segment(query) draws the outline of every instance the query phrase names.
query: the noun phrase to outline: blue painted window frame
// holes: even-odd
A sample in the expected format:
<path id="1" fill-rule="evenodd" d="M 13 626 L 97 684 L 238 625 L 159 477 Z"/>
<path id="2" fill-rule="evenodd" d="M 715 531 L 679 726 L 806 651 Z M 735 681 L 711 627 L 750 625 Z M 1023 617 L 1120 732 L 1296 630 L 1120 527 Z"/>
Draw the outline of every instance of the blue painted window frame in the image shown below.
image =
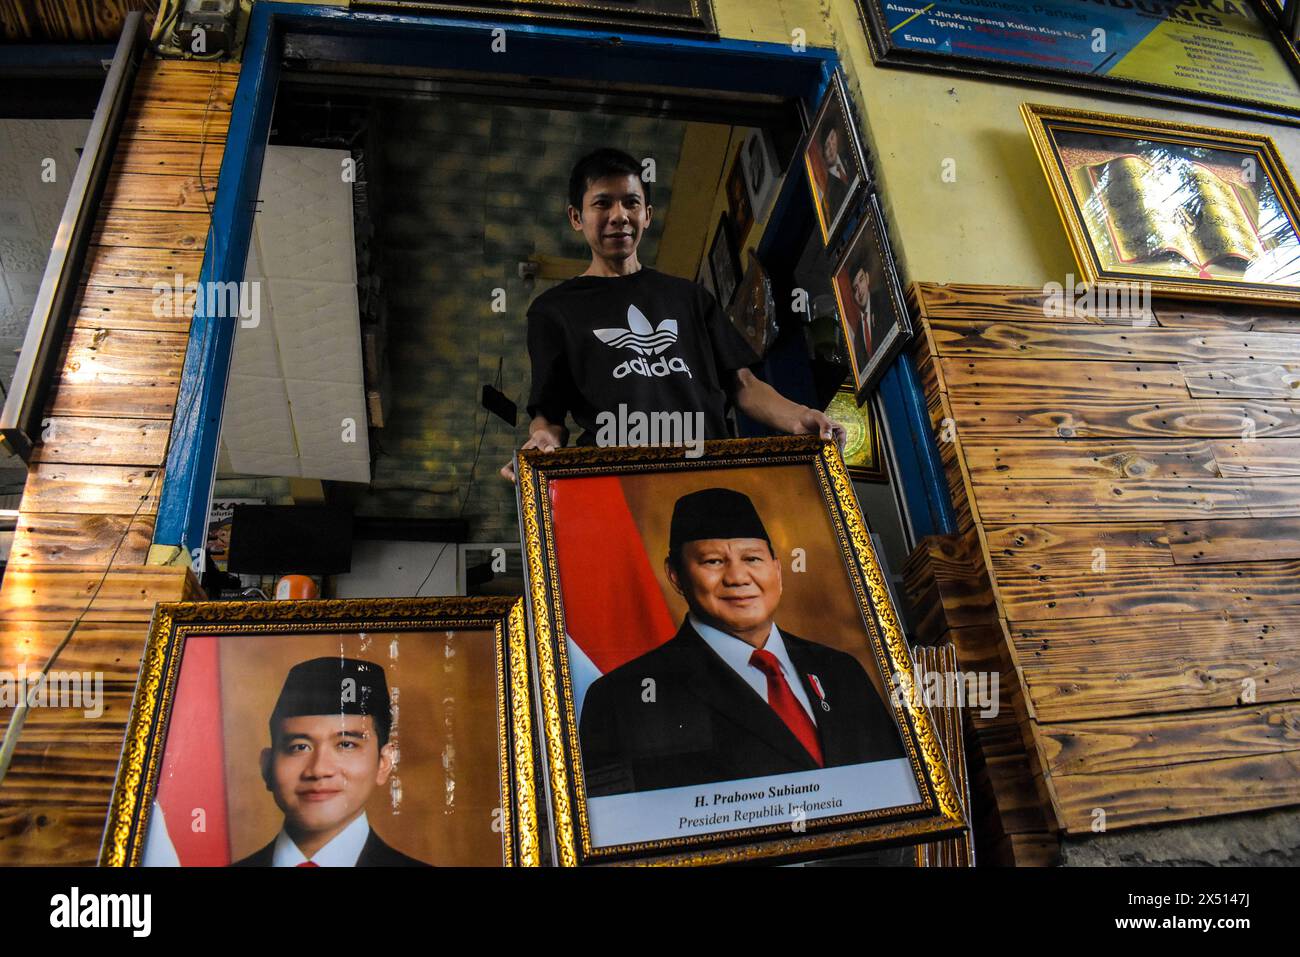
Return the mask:
<path id="1" fill-rule="evenodd" d="M 341 7 L 260 1 L 253 6 L 200 276 L 200 289 L 243 278 L 286 34 L 307 35 L 336 53 L 353 54 L 359 63 L 436 64 L 445 68 L 501 72 L 499 54 L 491 51 L 492 30 L 504 30 L 512 73 L 577 79 L 610 74 L 624 82 L 800 97 L 811 113 L 830 82 L 839 60 L 833 50 L 727 39 L 718 41 L 602 32 L 539 25 L 355 12 Z M 208 316 L 203 295 L 196 302 L 176 405 L 154 537 L 155 544 L 177 546 L 193 557 L 204 544 L 237 317 Z M 897 382 L 884 403 L 893 434 L 909 440 L 894 447 L 915 536 L 955 531 L 938 457 L 925 418 L 925 404 L 908 357 L 903 354 L 890 372 Z M 772 214 L 776 222 L 804 187 L 801 175 L 788 176 Z M 769 244 L 766 236 L 758 254 L 763 258 Z"/>

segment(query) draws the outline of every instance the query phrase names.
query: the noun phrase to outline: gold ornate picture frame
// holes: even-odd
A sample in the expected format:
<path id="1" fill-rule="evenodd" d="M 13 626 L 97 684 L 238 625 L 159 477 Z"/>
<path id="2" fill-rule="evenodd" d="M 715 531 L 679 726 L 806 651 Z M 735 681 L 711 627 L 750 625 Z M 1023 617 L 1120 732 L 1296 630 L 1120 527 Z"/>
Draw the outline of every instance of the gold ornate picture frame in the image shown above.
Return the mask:
<path id="1" fill-rule="evenodd" d="M 1270 136 L 1026 103 L 1020 109 L 1071 245 L 1082 280 L 1089 285 L 1131 285 L 1149 304 L 1149 296 L 1241 300 L 1272 304 L 1300 304 L 1300 203 L 1294 182 Z"/>
<path id="2" fill-rule="evenodd" d="M 862 196 L 872 185 L 871 173 L 852 113 L 848 91 L 842 73 L 836 71 L 818 108 L 800 151 L 814 209 L 823 243 L 832 249 L 837 243 L 842 227 L 852 219 Z"/>
<path id="3" fill-rule="evenodd" d="M 540 709 L 538 717 L 548 784 L 554 860 L 563 866 L 640 863 L 680 865 L 811 858 L 961 834 L 967 827 L 928 712 L 901 690 L 912 686 L 912 661 L 837 445 L 806 436 L 708 442 L 696 458 L 674 448 L 571 448 L 516 456 L 526 577 Z M 774 636 L 760 649 L 787 652 L 786 667 L 799 677 L 805 714 L 816 723 L 811 744 L 769 672 L 766 696 L 731 658 L 738 638 L 728 609 L 714 617 L 697 569 L 712 567 L 713 535 L 747 552 L 738 561 L 766 576 L 759 630 Z M 754 536 L 733 537 L 726 522 L 762 522 Z M 737 609 L 751 600 L 735 593 Z"/>
<path id="4" fill-rule="evenodd" d="M 876 483 L 889 481 L 885 464 L 880 425 L 871 400 L 859 405 L 853 389 L 841 387 L 834 395 L 824 411 L 829 418 L 845 427 L 846 437 L 842 456 L 851 479 Z"/>
<path id="5" fill-rule="evenodd" d="M 877 196 L 873 193 L 853 234 L 836 260 L 830 277 L 851 372 L 852 387 L 860 402 L 867 402 L 890 365 L 913 335 L 911 319 L 888 239 L 886 226 Z"/>
<path id="6" fill-rule="evenodd" d="M 334 682 L 341 667 L 360 669 L 361 694 L 347 671 L 342 694 L 331 684 L 334 700 L 367 701 L 368 728 L 335 749 L 360 749 L 372 731 L 387 758 L 381 787 L 368 778 L 361 806 L 371 830 L 355 866 L 403 864 L 537 866 L 541 861 L 534 765 L 531 687 L 523 600 L 511 598 L 387 598 L 297 601 L 160 603 L 156 608 L 142 662 L 100 856 L 100 866 L 207 865 L 281 865 L 281 838 L 294 832 L 286 803 L 301 780 L 328 781 L 333 768 L 280 774 L 276 717 L 317 714 L 311 706 L 286 707 L 292 689 L 302 701 L 302 676 L 323 665 Z M 332 814 L 330 789 L 316 782 L 311 799 L 307 813 Z M 357 709 L 345 703 L 325 715 L 336 724 Z M 286 745 L 283 750 L 323 752 L 331 750 L 315 743 Z"/>

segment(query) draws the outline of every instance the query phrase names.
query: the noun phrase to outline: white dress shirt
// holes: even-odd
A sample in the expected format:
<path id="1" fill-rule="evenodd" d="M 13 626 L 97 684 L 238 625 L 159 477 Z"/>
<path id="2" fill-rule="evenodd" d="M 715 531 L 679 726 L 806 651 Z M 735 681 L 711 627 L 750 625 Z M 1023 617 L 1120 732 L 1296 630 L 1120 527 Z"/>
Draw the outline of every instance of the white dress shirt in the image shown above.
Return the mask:
<path id="1" fill-rule="evenodd" d="M 321 867 L 355 867 L 370 832 L 367 816 L 364 812 L 310 858 L 311 862 Z M 274 845 L 272 867 L 295 867 L 309 860 L 283 829 L 278 835 Z"/>
<path id="2" fill-rule="evenodd" d="M 692 614 L 687 616 L 691 625 L 701 637 L 764 701 L 769 703 L 767 691 L 768 680 L 765 673 L 749 662 L 755 648 L 742 640 L 704 623 Z M 762 650 L 770 652 L 779 663 L 787 683 L 796 698 L 810 718 L 816 723 L 816 719 L 802 681 L 789 657 L 781 635 L 774 623 Z"/>

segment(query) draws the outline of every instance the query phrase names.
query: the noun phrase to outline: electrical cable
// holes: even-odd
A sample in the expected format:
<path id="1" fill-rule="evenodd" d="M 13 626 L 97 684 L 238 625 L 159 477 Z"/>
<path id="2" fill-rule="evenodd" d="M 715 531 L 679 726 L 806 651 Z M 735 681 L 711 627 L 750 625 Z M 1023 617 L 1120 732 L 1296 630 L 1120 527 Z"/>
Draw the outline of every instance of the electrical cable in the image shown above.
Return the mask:
<path id="1" fill-rule="evenodd" d="M 484 410 L 485 418 L 484 424 L 480 434 L 466 487 L 466 492 L 458 511 L 457 520 L 463 519 L 465 509 L 474 488 L 474 476 L 480 456 L 488 425 L 492 418 L 491 414 Z M 415 591 L 415 597 L 420 597 L 420 592 L 431 577 L 447 547 L 451 543 L 443 543 L 430 568 L 424 579 Z M 499 360 L 499 371 L 503 362 L 503 355 Z"/>
<path id="2" fill-rule="evenodd" d="M 178 46 L 168 43 L 164 43 L 164 39 L 170 31 L 174 28 L 181 13 L 181 0 L 161 0 L 159 11 L 155 18 L 153 28 L 150 35 L 149 45 L 155 54 L 161 58 L 171 58 L 183 56 L 183 52 Z"/>
<path id="3" fill-rule="evenodd" d="M 137 505 L 109 559 L 87 603 L 71 624 L 36 676 L 36 684 L 43 683 L 54 663 L 70 642 L 73 635 L 94 603 L 106 580 L 118 552 L 128 536 L 140 510 L 152 494 L 154 486 L 163 470 L 160 465 L 156 470 L 149 486 Z M 23 688 L 0 743 L 0 783 L 2 783 L 9 769 L 29 709 L 27 688 Z"/>

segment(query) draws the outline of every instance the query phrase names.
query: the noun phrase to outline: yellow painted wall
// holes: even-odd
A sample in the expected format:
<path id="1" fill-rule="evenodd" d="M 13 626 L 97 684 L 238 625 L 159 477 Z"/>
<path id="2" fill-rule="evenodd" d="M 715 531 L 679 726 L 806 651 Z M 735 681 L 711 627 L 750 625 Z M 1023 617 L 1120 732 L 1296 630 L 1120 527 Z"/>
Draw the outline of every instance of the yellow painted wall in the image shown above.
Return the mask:
<path id="1" fill-rule="evenodd" d="M 734 128 L 720 124 L 689 122 L 686 126 L 673 184 L 670 210 L 658 248 L 658 257 L 653 266 L 663 272 L 694 280 L 716 223 L 721 183 L 733 148 Z"/>
<path id="2" fill-rule="evenodd" d="M 1026 101 L 1181 121 L 1272 135 L 1292 172 L 1300 172 L 1300 129 L 1271 124 L 1245 122 L 1234 117 L 1157 107 L 1126 98 L 1068 94 L 1039 87 L 874 66 L 854 0 L 713 0 L 723 37 L 789 43 L 794 29 L 804 29 L 809 46 L 832 46 L 839 52 L 878 170 L 882 199 L 905 280 L 1034 285 L 1077 271 L 1065 234 L 1018 109 Z M 956 182 L 946 183 L 940 178 L 944 159 L 956 161 Z"/>
<path id="3" fill-rule="evenodd" d="M 836 48 L 865 127 L 862 133 L 876 160 L 881 196 L 904 280 L 1035 285 L 1076 272 L 1072 254 L 1018 109 L 1026 101 L 1267 133 L 1274 138 L 1290 168 L 1300 172 L 1300 128 L 1245 122 L 1234 117 L 1152 106 L 1128 98 L 1092 94 L 1072 95 L 1041 87 L 971 79 L 957 75 L 875 67 L 855 0 L 713 0 L 719 32 L 725 38 L 790 44 L 798 29 L 806 45 Z M 942 163 L 950 158 L 956 162 L 956 182 L 946 183 L 941 179 Z"/>

